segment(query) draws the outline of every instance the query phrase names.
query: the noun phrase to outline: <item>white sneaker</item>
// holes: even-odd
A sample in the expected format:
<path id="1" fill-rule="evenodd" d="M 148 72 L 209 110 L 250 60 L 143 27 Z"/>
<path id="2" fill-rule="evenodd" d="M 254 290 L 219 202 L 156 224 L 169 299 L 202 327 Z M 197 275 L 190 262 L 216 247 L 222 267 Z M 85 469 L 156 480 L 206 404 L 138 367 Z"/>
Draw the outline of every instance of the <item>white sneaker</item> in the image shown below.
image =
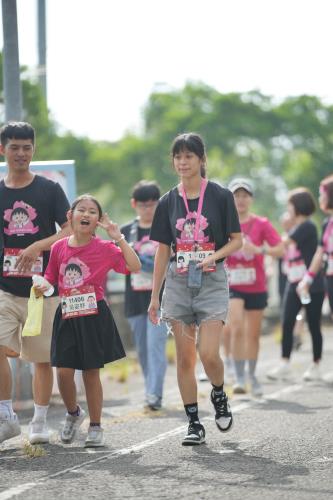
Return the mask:
<path id="1" fill-rule="evenodd" d="M 314 363 L 304 372 L 303 376 L 303 380 L 306 381 L 316 381 L 321 380 L 322 376 L 321 375 L 320 368 L 318 363 Z"/>
<path id="2" fill-rule="evenodd" d="M 44 443 L 49 443 L 49 432 L 47 424 L 45 420 L 41 420 L 30 421 L 29 432 L 29 441 L 31 444 Z"/>
<path id="3" fill-rule="evenodd" d="M 283 361 L 285 362 L 281 362 L 281 364 L 269 372 L 267 373 L 267 377 L 271 380 L 288 380 L 290 379 L 292 375 L 292 371 L 290 365 L 290 364 L 291 363 Z"/>
<path id="4" fill-rule="evenodd" d="M 105 444 L 103 433 L 103 429 L 101 427 L 97 426 L 89 426 L 88 433 L 87 437 L 85 441 L 85 447 L 103 447 Z"/>
<path id="5" fill-rule="evenodd" d="M 206 373 L 204 372 L 206 371 L 201 371 L 203 372 L 200 372 L 198 376 L 198 380 L 202 382 L 209 381 L 209 379 Z"/>
<path id="6" fill-rule="evenodd" d="M 232 388 L 233 390 L 233 394 L 246 394 L 246 390 L 245 379 L 241 378 L 238 378 Z"/>
<path id="7" fill-rule="evenodd" d="M 67 413 L 66 412 L 65 422 L 60 436 L 63 443 L 71 443 L 73 440 L 75 436 L 76 432 L 82 423 L 86 415 L 85 411 L 81 408 L 80 409 L 80 413 L 78 416 L 74 416 Z"/>
<path id="8" fill-rule="evenodd" d="M 18 419 L 16 414 L 14 412 L 13 418 L 9 419 L 10 418 L 6 415 L 0 414 L 0 443 L 19 435 L 21 431 Z"/>
<path id="9" fill-rule="evenodd" d="M 255 375 L 253 375 L 253 376 L 249 378 L 251 390 L 252 395 L 255 397 L 260 397 L 263 395 L 263 391 L 262 387 L 260 383 Z"/>
<path id="10" fill-rule="evenodd" d="M 326 374 L 321 378 L 328 384 L 333 384 L 333 372 L 330 372 Z"/>

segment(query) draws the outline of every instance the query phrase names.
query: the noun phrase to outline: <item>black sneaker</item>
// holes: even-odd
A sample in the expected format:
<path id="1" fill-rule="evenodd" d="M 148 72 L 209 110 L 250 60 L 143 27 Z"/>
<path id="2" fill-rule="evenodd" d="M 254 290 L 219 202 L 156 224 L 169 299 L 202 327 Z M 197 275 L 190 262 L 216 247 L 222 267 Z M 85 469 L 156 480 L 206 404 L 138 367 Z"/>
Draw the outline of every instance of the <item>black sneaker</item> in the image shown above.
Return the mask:
<path id="1" fill-rule="evenodd" d="M 211 396 L 211 401 L 214 406 L 215 410 L 215 422 L 218 428 L 222 432 L 227 432 L 231 427 L 233 423 L 233 419 L 229 403 L 228 402 L 228 398 L 225 392 L 217 396 L 212 389 Z"/>
<path id="2" fill-rule="evenodd" d="M 195 445 L 199 445 L 205 442 L 205 430 L 203 426 L 199 423 L 189 423 L 188 429 L 187 433 L 182 442 L 182 445 L 185 446 Z"/>

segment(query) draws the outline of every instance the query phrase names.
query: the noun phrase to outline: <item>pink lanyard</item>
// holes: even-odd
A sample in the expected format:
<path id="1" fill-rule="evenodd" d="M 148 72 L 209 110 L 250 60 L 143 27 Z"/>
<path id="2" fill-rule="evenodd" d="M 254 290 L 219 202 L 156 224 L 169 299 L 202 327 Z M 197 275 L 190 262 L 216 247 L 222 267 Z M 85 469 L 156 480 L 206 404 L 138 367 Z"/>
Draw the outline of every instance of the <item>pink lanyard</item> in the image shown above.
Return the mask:
<path id="1" fill-rule="evenodd" d="M 206 179 L 202 179 L 200 189 L 200 193 L 197 211 L 196 221 L 194 235 L 194 242 L 198 242 L 198 237 L 200 225 L 200 221 L 205 191 L 208 183 Z M 189 213 L 189 208 L 187 199 L 183 184 L 181 184 L 181 191 L 184 202 L 186 209 L 188 215 Z"/>

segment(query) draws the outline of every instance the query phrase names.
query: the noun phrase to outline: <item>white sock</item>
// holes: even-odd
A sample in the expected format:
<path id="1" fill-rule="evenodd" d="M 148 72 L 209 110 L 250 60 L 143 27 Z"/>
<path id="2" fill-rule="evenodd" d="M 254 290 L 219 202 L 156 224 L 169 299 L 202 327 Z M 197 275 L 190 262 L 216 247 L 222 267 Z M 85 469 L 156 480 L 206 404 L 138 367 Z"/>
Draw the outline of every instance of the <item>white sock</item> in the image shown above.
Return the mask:
<path id="1" fill-rule="evenodd" d="M 37 421 L 35 420 L 42 421 L 46 421 L 47 414 L 49 406 L 49 405 L 44 406 L 38 405 L 35 402 L 34 405 L 34 412 L 33 421 Z"/>
<path id="2" fill-rule="evenodd" d="M 0 401 L 0 414 L 4 416 L 7 419 L 14 419 L 15 414 L 13 410 L 12 401 L 13 400 L 4 400 Z"/>

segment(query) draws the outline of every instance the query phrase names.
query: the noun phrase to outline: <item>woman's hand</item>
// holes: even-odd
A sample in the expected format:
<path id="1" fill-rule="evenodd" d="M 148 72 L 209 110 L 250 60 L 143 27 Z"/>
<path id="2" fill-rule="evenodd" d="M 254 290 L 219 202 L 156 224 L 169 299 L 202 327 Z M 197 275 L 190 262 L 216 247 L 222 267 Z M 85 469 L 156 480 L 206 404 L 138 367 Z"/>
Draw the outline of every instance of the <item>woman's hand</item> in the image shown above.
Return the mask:
<path id="1" fill-rule="evenodd" d="M 300 297 L 303 295 L 305 295 L 309 294 L 310 285 L 309 284 L 306 280 L 302 279 L 298 284 L 296 288 L 297 295 Z"/>
<path id="2" fill-rule="evenodd" d="M 160 304 L 159 299 L 154 299 L 152 296 L 150 304 L 148 308 L 148 315 L 151 322 L 155 325 L 157 325 L 159 322 L 159 316 Z"/>
<path id="3" fill-rule="evenodd" d="M 261 247 L 258 247 L 248 240 L 249 239 L 244 238 L 243 241 L 242 251 L 246 254 L 252 255 L 261 253 Z"/>
<path id="4" fill-rule="evenodd" d="M 112 222 L 109 217 L 107 213 L 105 213 L 97 224 L 97 225 L 105 230 L 110 237 L 112 239 L 116 241 L 120 239 L 122 235 L 119 228 L 117 223 Z"/>
<path id="5" fill-rule="evenodd" d="M 198 262 L 197 265 L 198 268 L 202 268 L 204 272 L 208 269 L 215 266 L 216 264 L 215 259 L 213 255 L 210 255 L 206 257 L 202 261 Z"/>

